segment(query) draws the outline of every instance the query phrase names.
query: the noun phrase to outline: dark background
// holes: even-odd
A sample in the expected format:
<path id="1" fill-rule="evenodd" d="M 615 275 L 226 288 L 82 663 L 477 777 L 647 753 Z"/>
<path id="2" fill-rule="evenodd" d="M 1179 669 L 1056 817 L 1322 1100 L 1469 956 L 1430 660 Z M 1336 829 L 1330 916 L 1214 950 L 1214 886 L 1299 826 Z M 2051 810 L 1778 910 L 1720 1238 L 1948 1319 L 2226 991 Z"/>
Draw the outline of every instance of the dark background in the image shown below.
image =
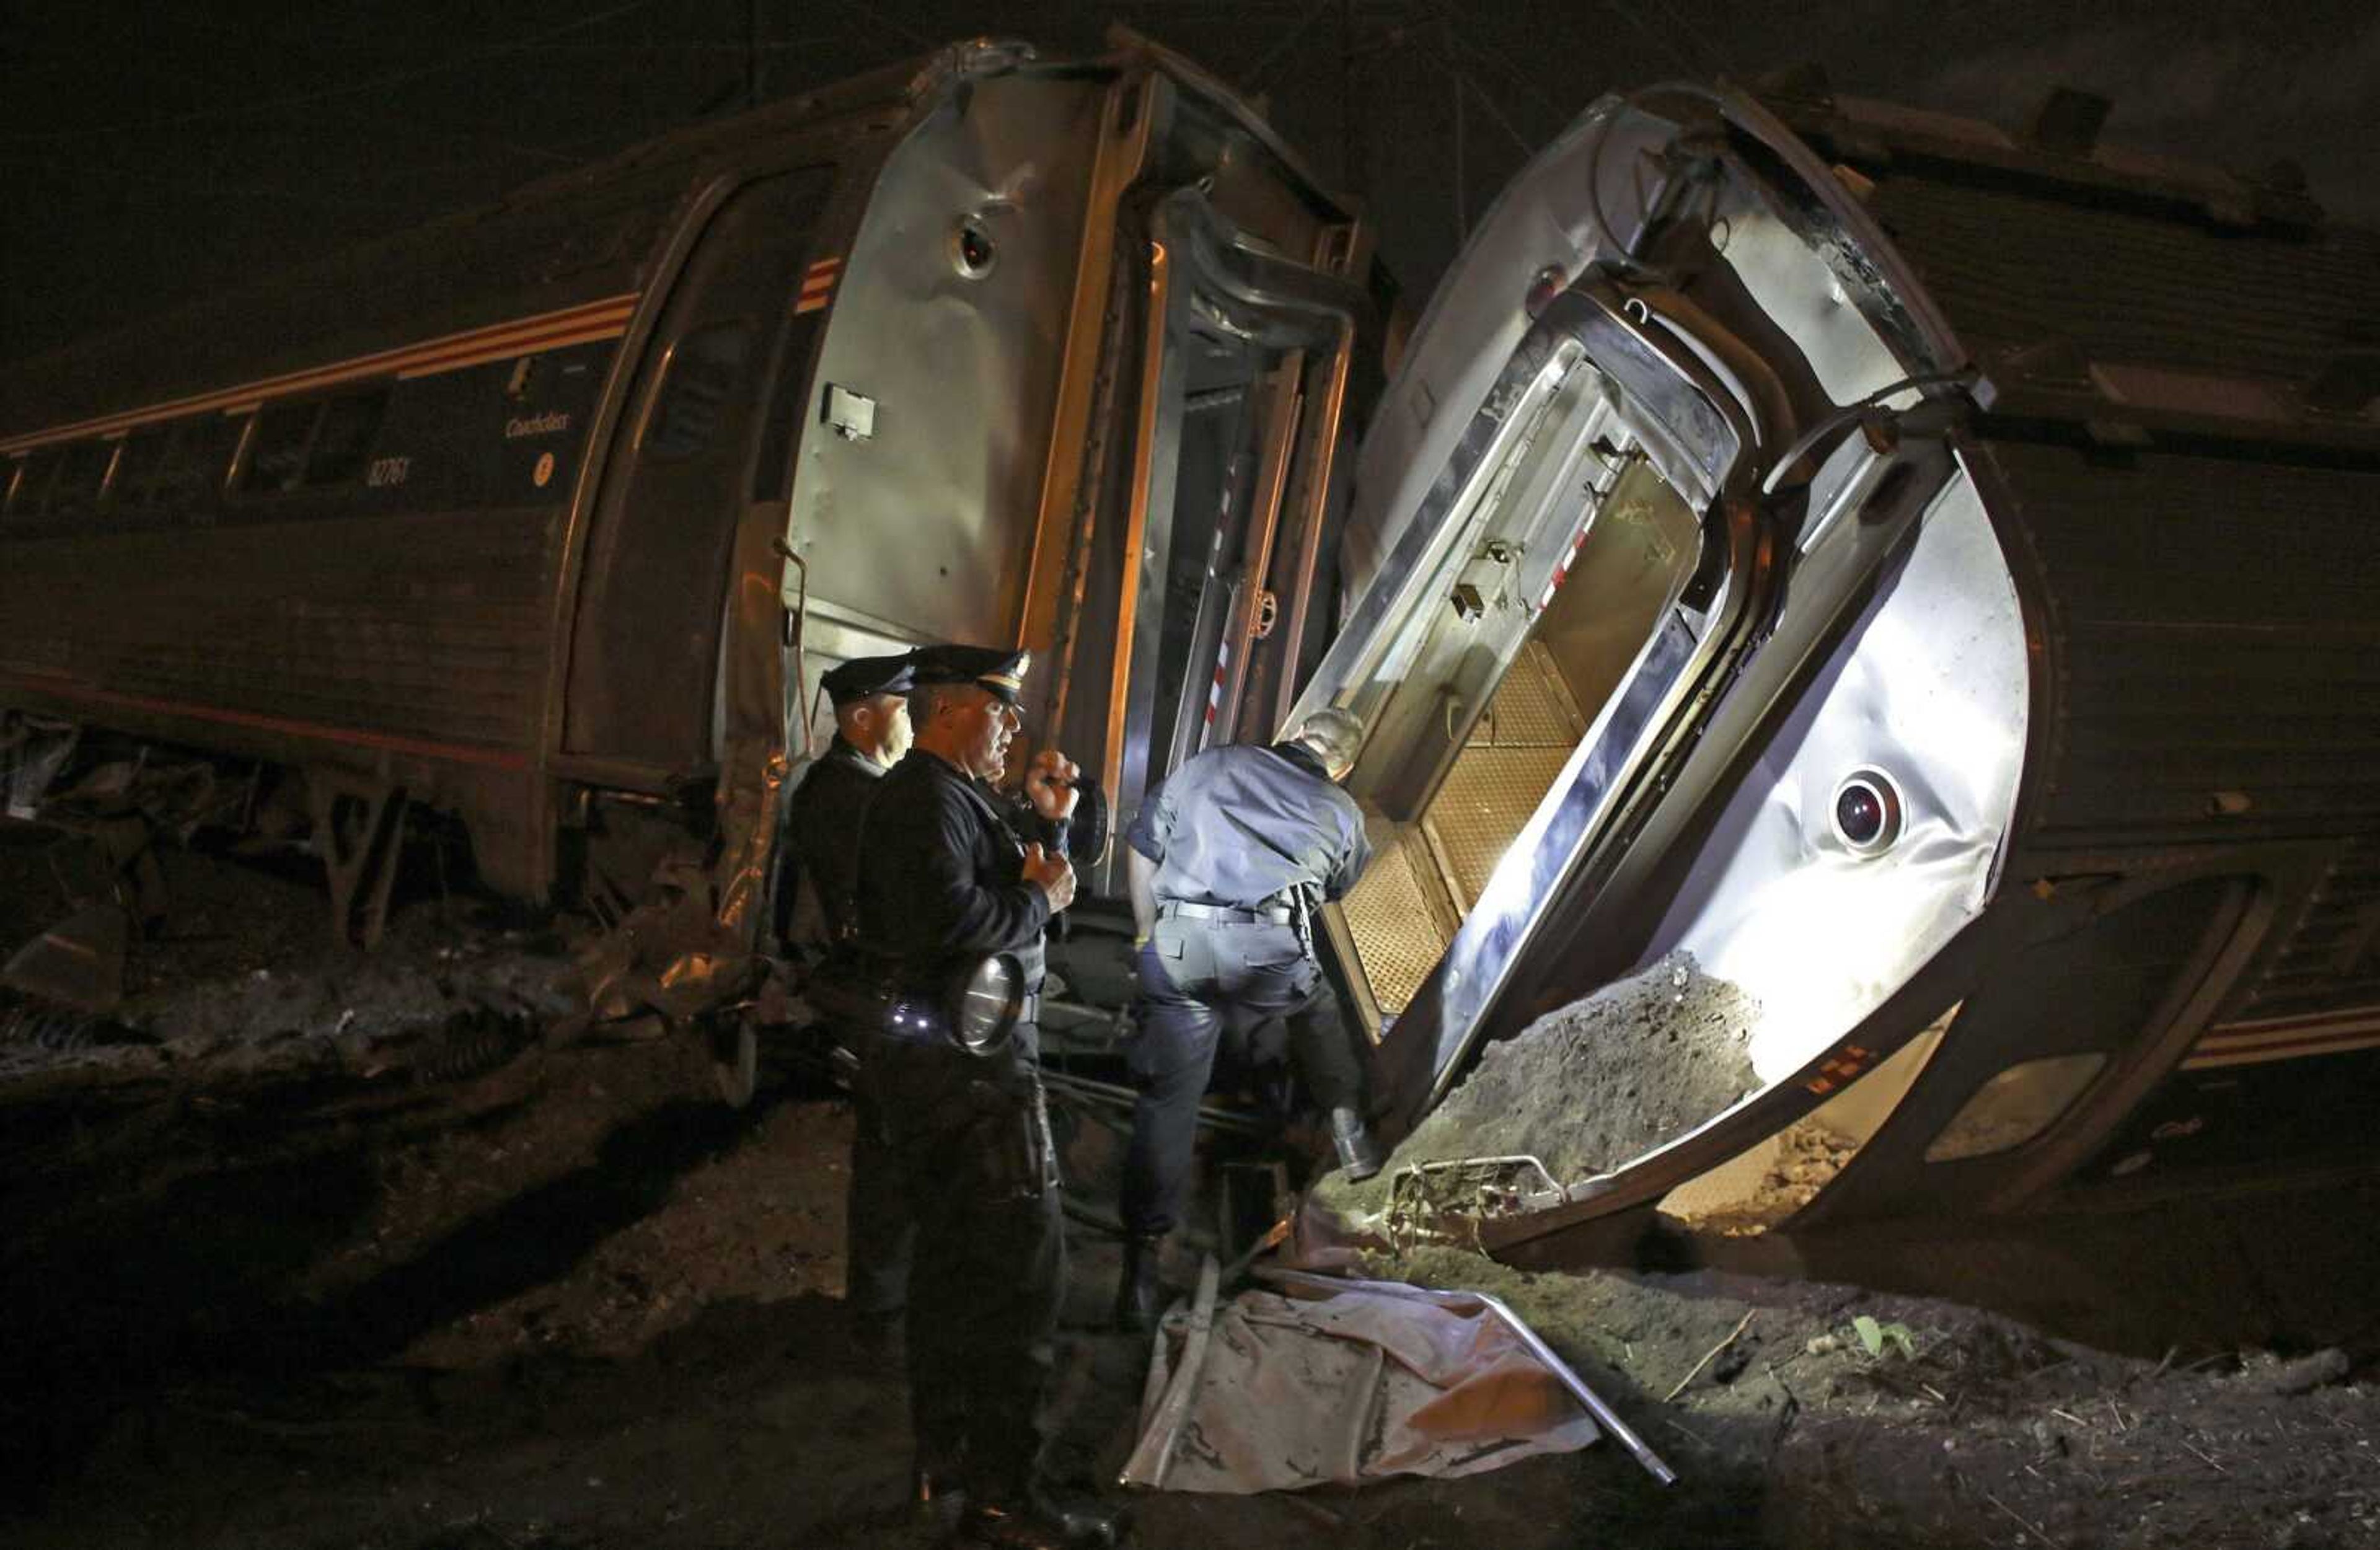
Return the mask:
<path id="1" fill-rule="evenodd" d="M 739 110 L 753 91 L 771 98 L 978 34 L 1025 37 L 1051 56 L 1097 51 L 1111 20 L 1140 30 L 1269 102 L 1270 116 L 1324 176 L 1367 196 L 1381 217 L 1383 254 L 1412 297 L 1426 297 L 1466 229 L 1526 156 L 1598 94 L 1682 75 L 1747 79 L 1800 60 L 1824 64 L 1837 91 L 1958 111 L 2020 127 L 2050 86 L 2073 85 L 2114 99 L 2107 139 L 2252 172 L 2291 158 L 2335 216 L 2380 224 L 2380 5 L 2072 4 L 1993 0 L 1961 6 L 1848 0 L 1818 7 L 1729 0 L 897 0 L 848 6 L 814 0 L 318 0 L 308 6 L 122 0 L 0 0 L 0 360 L 16 358 L 450 209 L 677 126 Z"/>

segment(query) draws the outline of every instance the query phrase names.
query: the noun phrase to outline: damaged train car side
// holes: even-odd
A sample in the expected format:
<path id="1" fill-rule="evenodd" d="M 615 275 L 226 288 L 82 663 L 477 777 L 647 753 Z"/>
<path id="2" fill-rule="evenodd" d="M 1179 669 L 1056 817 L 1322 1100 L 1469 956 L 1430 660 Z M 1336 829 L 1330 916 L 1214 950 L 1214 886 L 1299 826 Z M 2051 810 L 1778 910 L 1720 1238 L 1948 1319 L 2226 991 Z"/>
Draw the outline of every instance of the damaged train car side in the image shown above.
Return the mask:
<path id="1" fill-rule="evenodd" d="M 324 855 L 343 930 L 376 932 L 407 810 L 458 815 L 483 879 L 510 895 L 626 907 L 670 876 L 680 905 L 652 980 L 695 995 L 752 954 L 789 770 L 813 742 L 817 679 L 842 659 L 952 637 L 1032 648 L 1028 734 L 1074 751 L 1123 813 L 1149 779 L 1242 715 L 1269 723 L 1322 649 L 1342 428 L 1377 379 L 1370 233 L 1228 89 L 1160 48 L 1122 33 L 1101 59 L 1050 64 L 1022 45 L 981 42 L 653 142 L 507 200 L 7 372 L 0 386 L 0 707 L 11 723 L 9 809 L 21 816 L 141 805 L 160 823 L 271 821 Z M 128 794 L 127 769 L 186 773 Z"/>
<path id="2" fill-rule="evenodd" d="M 1663 975 L 1714 976 L 1751 1001 L 1741 1082 L 1628 1151 L 1549 1180 L 1482 1157 L 1461 1234 L 1515 1260 L 1557 1261 L 1599 1219 L 1646 1207 L 1730 1224 L 2111 1202 L 2275 1168 L 2366 1167 L 2380 1082 L 2380 790 L 2370 767 L 2380 721 L 2380 238 L 2330 224 L 2301 192 L 2095 147 L 2096 117 L 2058 98 L 2031 134 L 1832 97 L 1815 82 L 1790 95 L 1674 86 L 1600 102 L 1508 190 L 1437 295 L 1366 442 L 1344 564 L 1355 601 L 1305 697 L 1358 710 L 1369 739 L 1354 776 L 1382 859 L 1330 921 L 1337 959 L 1371 1029 L 1394 1128 L 1411 1129 L 1532 1020 Z M 1760 1217 L 1762 1182 L 1813 1126 L 1830 1139 L 1822 1186 Z M 1679 1051 L 1658 1038 L 1613 1060 L 1649 1072 Z M 1625 1041 L 1660 1020 L 1601 1025 Z"/>

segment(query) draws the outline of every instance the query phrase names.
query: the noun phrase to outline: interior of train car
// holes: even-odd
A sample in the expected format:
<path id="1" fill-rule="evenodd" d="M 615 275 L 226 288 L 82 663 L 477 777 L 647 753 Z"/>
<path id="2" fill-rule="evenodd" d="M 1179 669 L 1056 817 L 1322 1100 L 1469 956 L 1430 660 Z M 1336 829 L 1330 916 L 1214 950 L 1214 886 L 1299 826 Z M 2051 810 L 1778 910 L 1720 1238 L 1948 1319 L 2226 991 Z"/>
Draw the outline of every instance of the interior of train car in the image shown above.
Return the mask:
<path id="1" fill-rule="evenodd" d="M 1519 465 L 1500 478 L 1523 487 L 1507 515 L 1445 549 L 1427 593 L 1444 602 L 1417 611 L 1402 630 L 1384 641 L 1383 660 L 1354 706 L 1375 728 L 1349 787 L 1365 805 L 1377 861 L 1343 905 L 1359 995 L 1374 1024 L 1401 1013 L 1491 884 L 1498 866 L 1645 658 L 1648 645 L 1681 600 L 1703 556 L 1702 525 L 1685 501 L 1639 455 L 1581 371 L 1547 407 L 1547 424 L 1535 428 Z"/>

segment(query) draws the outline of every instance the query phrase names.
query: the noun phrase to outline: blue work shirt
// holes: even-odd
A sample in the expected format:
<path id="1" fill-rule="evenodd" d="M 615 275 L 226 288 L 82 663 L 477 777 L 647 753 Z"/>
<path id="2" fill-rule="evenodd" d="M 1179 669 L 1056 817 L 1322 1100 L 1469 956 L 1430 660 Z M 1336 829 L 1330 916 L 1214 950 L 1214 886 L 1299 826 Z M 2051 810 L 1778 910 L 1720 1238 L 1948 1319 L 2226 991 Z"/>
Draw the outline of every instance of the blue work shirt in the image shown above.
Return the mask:
<path id="1" fill-rule="evenodd" d="M 1131 847 L 1157 866 L 1153 890 L 1160 901 L 1253 909 L 1277 900 L 1299 885 L 1318 885 L 1326 900 L 1338 900 L 1354 885 L 1371 857 L 1360 807 L 1301 745 L 1228 745 L 1199 753 L 1167 778 L 1142 806 L 1125 837 Z"/>

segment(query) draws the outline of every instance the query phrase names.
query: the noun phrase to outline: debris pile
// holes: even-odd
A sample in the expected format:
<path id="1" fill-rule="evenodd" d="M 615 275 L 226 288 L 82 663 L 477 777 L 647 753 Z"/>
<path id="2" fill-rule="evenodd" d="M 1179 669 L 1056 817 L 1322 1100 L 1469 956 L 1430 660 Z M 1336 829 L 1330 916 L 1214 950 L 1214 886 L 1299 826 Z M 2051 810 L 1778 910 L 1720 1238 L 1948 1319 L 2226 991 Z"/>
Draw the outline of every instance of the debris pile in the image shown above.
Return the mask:
<path id="1" fill-rule="evenodd" d="M 1664 1203 L 1663 1212 L 1691 1229 L 1728 1236 L 1753 1236 L 1779 1225 L 1813 1200 L 1856 1154 L 1859 1144 L 1814 1118 L 1804 1118 L 1774 1137 L 1775 1153 L 1750 1195 L 1706 1205 Z"/>
<path id="2" fill-rule="evenodd" d="M 1378 1210 L 1399 1169 L 1414 1164 L 1496 1156 L 1534 1155 L 1564 1185 L 1615 1168 L 1700 1124 L 1759 1085 L 1747 1046 L 1759 1004 L 1734 984 L 1704 974 L 1691 954 L 1680 950 L 1631 976 L 1538 1019 L 1516 1036 L 1487 1047 L 1474 1071 L 1398 1148 L 1379 1176 L 1354 1187 L 1335 1174 L 1318 1193 L 1334 1209 Z"/>

